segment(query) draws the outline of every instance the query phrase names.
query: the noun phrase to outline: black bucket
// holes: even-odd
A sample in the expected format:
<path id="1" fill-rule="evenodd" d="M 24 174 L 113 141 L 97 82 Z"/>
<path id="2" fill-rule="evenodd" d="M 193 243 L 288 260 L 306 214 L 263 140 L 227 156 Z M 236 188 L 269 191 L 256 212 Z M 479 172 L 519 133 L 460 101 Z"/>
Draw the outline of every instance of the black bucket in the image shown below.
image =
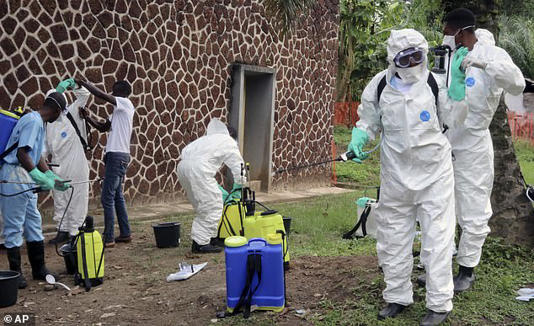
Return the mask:
<path id="1" fill-rule="evenodd" d="M 290 234 L 291 224 L 292 218 L 290 217 L 283 217 L 283 220 L 284 228 L 287 236 L 288 235 Z"/>
<path id="2" fill-rule="evenodd" d="M 12 306 L 12 305 L 16 304 L 17 299 L 18 295 L 18 279 L 21 273 L 14 271 L 0 270 L 0 293 L 3 293 L 0 296 L 0 308 Z"/>
<path id="3" fill-rule="evenodd" d="M 167 223 L 160 223 L 153 226 L 156 242 L 157 248 L 163 248 L 178 247 L 180 240 L 180 223 L 176 222 L 171 222 Z"/>
<path id="4" fill-rule="evenodd" d="M 60 252 L 64 259 L 65 264 L 67 273 L 71 275 L 75 274 L 77 270 L 77 251 L 75 246 L 71 246 L 71 245 L 72 244 L 69 243 L 65 244 L 60 248 Z"/>

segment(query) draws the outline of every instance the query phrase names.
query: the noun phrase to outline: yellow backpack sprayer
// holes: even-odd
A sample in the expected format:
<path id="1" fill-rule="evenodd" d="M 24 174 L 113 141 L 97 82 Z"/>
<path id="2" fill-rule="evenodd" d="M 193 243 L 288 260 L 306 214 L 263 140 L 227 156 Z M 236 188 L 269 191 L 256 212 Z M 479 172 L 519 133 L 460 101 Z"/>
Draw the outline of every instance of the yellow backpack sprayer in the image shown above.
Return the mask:
<path id="1" fill-rule="evenodd" d="M 276 234 L 280 234 L 282 239 L 284 266 L 287 270 L 289 266 L 289 255 L 287 233 L 284 224 L 284 218 L 276 211 L 270 209 L 256 200 L 255 193 L 248 187 L 242 187 L 242 189 L 236 190 L 241 192 L 241 199 L 233 199 L 232 194 L 229 194 L 228 199 L 225 203 L 223 213 L 218 228 L 218 239 L 224 239 L 233 236 L 243 236 L 248 239 L 257 238 L 261 238 L 266 239 L 268 235 Z M 247 163 L 246 168 L 242 165 L 241 172 L 242 176 L 249 173 L 250 168 Z M 261 211 L 256 211 L 256 205 L 260 206 L 265 210 Z"/>
<path id="2" fill-rule="evenodd" d="M 82 285 L 88 292 L 93 286 L 97 286 L 103 283 L 104 271 L 104 254 L 105 248 L 100 233 L 94 229 L 94 222 L 93 217 L 87 216 L 83 224 L 79 229 L 79 233 L 68 243 L 63 245 L 57 253 L 64 258 L 68 274 L 74 274 L 74 281 L 76 285 Z"/>

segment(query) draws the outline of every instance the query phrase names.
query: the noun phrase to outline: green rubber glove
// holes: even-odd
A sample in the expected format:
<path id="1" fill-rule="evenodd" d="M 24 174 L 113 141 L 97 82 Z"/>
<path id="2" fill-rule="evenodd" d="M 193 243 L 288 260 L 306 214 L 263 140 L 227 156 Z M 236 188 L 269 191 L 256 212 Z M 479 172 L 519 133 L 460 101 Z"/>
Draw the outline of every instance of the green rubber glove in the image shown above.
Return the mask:
<path id="1" fill-rule="evenodd" d="M 368 197 L 363 197 L 359 198 L 356 202 L 357 206 L 361 208 L 365 208 L 366 204 L 372 199 Z"/>
<path id="2" fill-rule="evenodd" d="M 65 91 L 69 88 L 70 88 L 74 89 L 76 85 L 74 79 L 70 78 L 60 82 L 56 88 L 56 91 L 60 93 L 66 92 Z"/>
<path id="3" fill-rule="evenodd" d="M 237 199 L 237 200 L 241 199 L 241 195 L 242 185 L 237 183 L 234 183 L 232 189 L 230 193 L 232 197 L 232 199 Z"/>
<path id="4" fill-rule="evenodd" d="M 462 47 L 456 51 L 452 59 L 450 70 L 451 81 L 448 90 L 448 94 L 451 99 L 457 101 L 462 101 L 465 97 L 465 87 L 466 89 L 465 81 L 466 77 L 465 72 L 462 68 L 462 63 L 464 59 L 468 53 L 468 49 L 466 47 Z"/>
<path id="5" fill-rule="evenodd" d="M 65 182 L 65 181 L 50 170 L 47 170 L 44 174 L 50 179 L 54 181 L 54 189 L 60 191 L 65 191 L 70 188 L 70 184 L 67 182 Z"/>
<path id="6" fill-rule="evenodd" d="M 42 190 L 50 190 L 54 188 L 54 179 L 49 178 L 48 176 L 41 172 L 38 168 L 34 168 L 33 170 L 29 172 L 30 177 L 33 179 Z"/>
<path id="7" fill-rule="evenodd" d="M 352 131 L 352 138 L 350 143 L 348 147 L 348 151 L 352 151 L 355 155 L 357 157 L 352 160 L 355 162 L 360 163 L 364 160 L 368 158 L 368 154 L 364 153 L 363 148 L 367 142 L 368 142 L 369 138 L 367 134 L 364 130 L 354 127 Z"/>
<path id="8" fill-rule="evenodd" d="M 220 189 L 222 193 L 222 197 L 223 203 L 227 203 L 226 202 L 228 198 L 229 194 L 221 185 L 218 185 L 219 190 Z"/>
<path id="9" fill-rule="evenodd" d="M 65 191 L 70 188 L 70 184 L 67 182 L 65 182 L 65 181 L 50 170 L 47 170 L 45 173 L 46 176 L 51 179 L 54 180 L 54 189 L 60 191 Z"/>

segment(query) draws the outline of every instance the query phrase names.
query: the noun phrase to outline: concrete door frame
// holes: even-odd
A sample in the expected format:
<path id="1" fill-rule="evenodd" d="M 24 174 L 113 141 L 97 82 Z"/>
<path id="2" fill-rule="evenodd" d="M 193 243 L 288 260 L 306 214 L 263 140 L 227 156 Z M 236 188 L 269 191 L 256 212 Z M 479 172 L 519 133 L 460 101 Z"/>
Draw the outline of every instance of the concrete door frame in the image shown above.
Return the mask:
<path id="1" fill-rule="evenodd" d="M 232 67 L 231 106 L 228 118 L 229 124 L 236 129 L 238 136 L 238 140 L 241 152 L 245 155 L 244 151 L 245 141 L 244 137 L 245 131 L 245 109 L 246 99 L 245 95 L 246 76 L 270 76 L 272 83 L 271 99 L 269 104 L 270 108 L 265 120 L 268 125 L 269 130 L 267 151 L 266 155 L 268 170 L 262 181 L 262 191 L 270 191 L 272 180 L 272 158 L 274 130 L 275 97 L 276 93 L 276 69 L 265 67 L 234 63 Z"/>

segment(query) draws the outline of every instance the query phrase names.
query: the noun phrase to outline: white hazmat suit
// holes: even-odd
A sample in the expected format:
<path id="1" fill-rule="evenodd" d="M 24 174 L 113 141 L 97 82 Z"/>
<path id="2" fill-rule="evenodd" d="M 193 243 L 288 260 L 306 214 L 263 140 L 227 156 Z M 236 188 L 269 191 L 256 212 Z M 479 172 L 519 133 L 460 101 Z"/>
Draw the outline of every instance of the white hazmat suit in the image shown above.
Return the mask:
<path id="1" fill-rule="evenodd" d="M 505 103 L 508 109 L 516 113 L 521 114 L 525 114 L 526 110 L 523 104 L 524 98 L 522 93 L 514 95 L 507 92 L 504 93 L 505 99 Z M 495 46 L 495 40 L 493 34 L 489 31 L 485 29 L 478 29 L 474 31 L 479 43 L 486 45 Z"/>
<path id="2" fill-rule="evenodd" d="M 181 153 L 181 160 L 177 168 L 179 181 L 194 209 L 195 215 L 192 226 L 191 237 L 200 246 L 206 245 L 210 243 L 211 238 L 216 237 L 218 223 L 222 215 L 223 207 L 222 194 L 214 177 L 224 163 L 231 171 L 235 182 L 241 183 L 241 168 L 243 161 L 237 142 L 230 136 L 225 124 L 216 118 L 211 120 L 208 126 L 206 135 L 194 141 L 186 146 Z"/>
<path id="3" fill-rule="evenodd" d="M 488 223 L 492 215 L 492 210 L 490 200 L 493 184 L 494 170 L 493 160 L 494 156 L 493 147 L 489 127 L 498 106 L 503 90 L 513 95 L 520 95 L 526 85 L 521 71 L 514 63 L 506 51 L 494 45 L 494 38 L 488 31 L 477 30 L 475 34 L 480 38 L 466 57 L 486 64 L 485 70 L 473 66 L 466 68 L 466 95 L 464 101 L 449 101 L 445 111 L 450 129 L 447 134 L 452 147 L 455 182 L 456 214 L 462 233 L 458 247 L 457 260 L 458 264 L 465 267 L 475 267 L 479 263 L 484 242 L 490 230 Z"/>
<path id="4" fill-rule="evenodd" d="M 55 122 L 46 124 L 46 138 L 45 143 L 46 151 L 46 155 L 51 154 L 53 163 L 58 163 L 59 167 L 53 168 L 55 174 L 65 180 L 71 180 L 71 183 L 86 181 L 89 179 L 89 167 L 83 146 L 71 122 L 67 116 L 65 111 Z M 52 191 L 54 202 L 54 218 L 60 231 L 67 232 L 72 236 L 78 234 L 78 229 L 84 221 L 88 211 L 89 189 L 89 183 L 75 184 L 72 189 L 62 192 L 55 190 Z M 79 114 L 79 109 L 85 105 L 90 95 L 89 91 L 84 88 L 80 88 L 73 91 L 76 99 L 67 109 L 76 123 L 83 138 L 87 139 L 87 133 L 84 121 Z M 72 190 L 73 193 L 71 202 L 68 208 L 67 207 Z M 65 212 L 65 217 L 60 227 L 59 223 Z"/>
<path id="5" fill-rule="evenodd" d="M 422 243 L 421 256 L 425 263 L 427 281 L 426 307 L 436 313 L 452 311 L 453 284 L 452 273 L 452 248 L 455 224 L 454 213 L 454 184 L 450 146 L 441 129 L 437 113 L 441 108 L 437 107 L 433 93 L 427 82 L 428 74 L 426 55 L 429 45 L 420 33 L 411 29 L 392 31 L 387 46 L 389 68 L 375 76 L 364 90 L 358 112 L 360 118 L 356 127 L 365 130 L 372 140 L 382 129 L 381 162 L 381 196 L 376 211 L 377 233 L 377 251 L 379 263 L 383 270 L 386 288 L 382 294 L 386 302 L 407 305 L 414 303 L 411 276 L 413 264 L 412 250 L 417 216 L 422 229 Z M 422 48 L 426 54 L 424 62 L 407 70 L 413 83 L 404 83 L 394 75 L 407 76 L 406 69 L 397 68 L 392 59 L 401 51 L 413 47 Z M 387 83 L 378 102 L 377 86 L 385 74 Z M 446 88 L 441 85 L 440 98 L 446 95 Z"/>

